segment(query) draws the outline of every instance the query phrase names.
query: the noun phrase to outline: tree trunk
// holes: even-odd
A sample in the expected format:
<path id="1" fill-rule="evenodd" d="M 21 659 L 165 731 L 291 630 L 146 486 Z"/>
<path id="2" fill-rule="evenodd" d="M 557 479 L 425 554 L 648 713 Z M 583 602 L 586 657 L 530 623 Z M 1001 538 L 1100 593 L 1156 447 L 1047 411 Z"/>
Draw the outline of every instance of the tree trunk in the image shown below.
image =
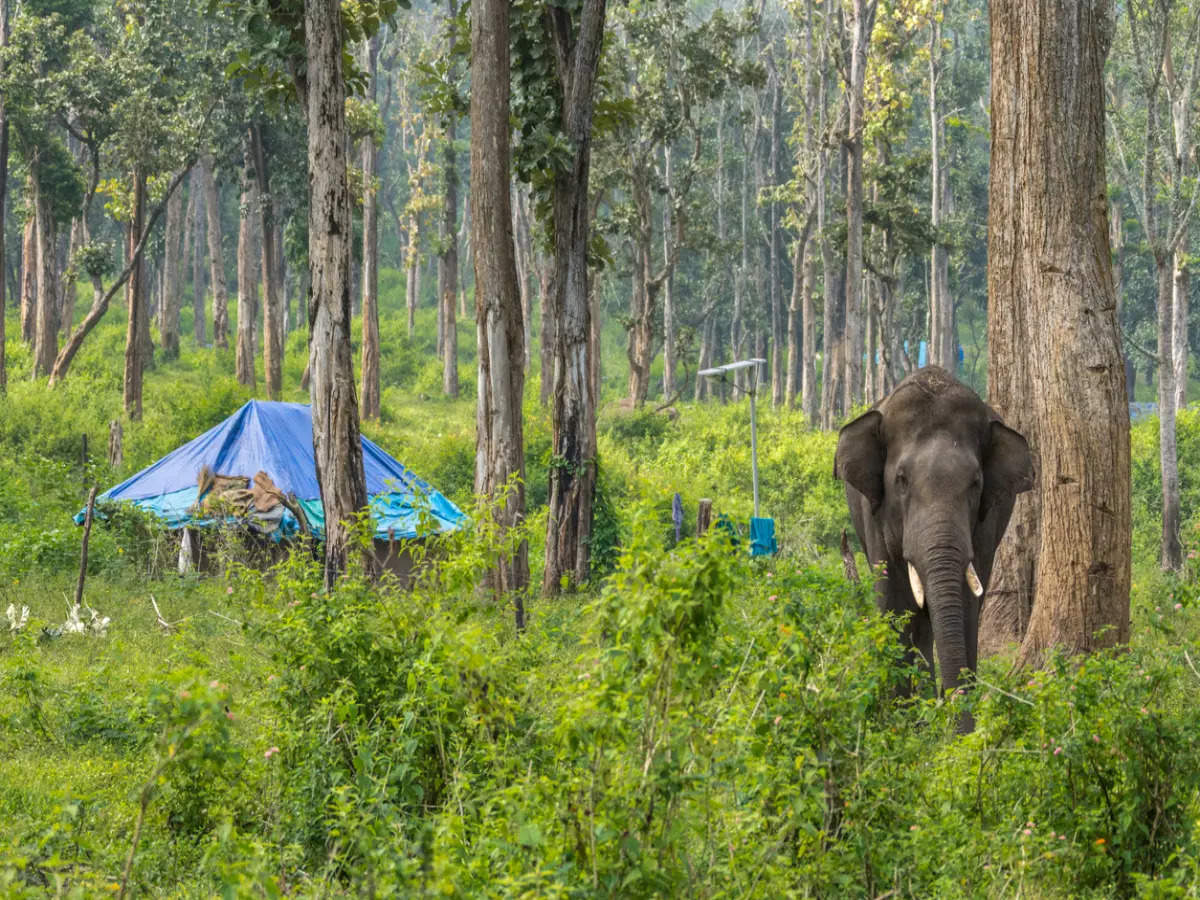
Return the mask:
<path id="1" fill-rule="evenodd" d="M 37 247 L 36 214 L 30 210 L 23 232 L 22 251 L 22 269 L 20 307 L 20 319 L 22 340 L 32 346 L 36 332 L 37 308 Z M 35 193 L 33 181 L 28 179 L 26 196 L 33 197 Z"/>
<path id="2" fill-rule="evenodd" d="M 1190 278 L 1186 249 L 1181 246 L 1175 250 L 1173 263 L 1172 332 L 1174 403 L 1176 411 L 1186 407 L 1187 401 L 1188 365 L 1189 353 L 1188 330 L 1188 309 Z"/>
<path id="3" fill-rule="evenodd" d="M 522 317 L 524 326 L 525 366 L 527 377 L 531 365 L 532 333 L 532 291 L 530 286 L 533 252 L 529 207 L 530 201 L 528 187 L 519 181 L 515 181 L 513 191 L 515 200 L 514 209 L 514 236 L 516 264 L 522 303 Z"/>
<path id="4" fill-rule="evenodd" d="M 363 194 L 362 205 L 362 227 L 363 231 L 362 268 L 361 415 L 366 419 L 378 420 L 381 413 L 380 351 L 378 280 L 379 253 L 377 180 L 378 154 L 373 135 L 368 135 L 361 141 Z M 380 38 L 377 33 L 367 43 L 365 49 L 367 84 L 367 99 L 374 104 L 377 92 Z"/>
<path id="5" fill-rule="evenodd" d="M 539 399 L 542 406 L 549 405 L 553 388 L 553 371 L 556 321 L 550 310 L 554 262 L 551 257 L 539 254 L 538 261 L 539 300 L 540 318 L 540 345 L 539 349 L 540 371 L 540 388 Z"/>
<path id="6" fill-rule="evenodd" d="M 805 268 L 814 217 L 810 208 L 793 249 L 793 283 L 787 318 L 787 358 L 786 371 L 787 377 L 785 402 L 788 409 L 796 407 L 797 397 L 806 398 L 811 387 L 806 369 L 811 363 L 810 357 L 806 357 L 807 347 L 806 343 L 811 331 L 811 306 L 807 301 L 809 285 L 805 279 L 808 273 Z"/>
<path id="7" fill-rule="evenodd" d="M 457 344 L 456 308 L 458 289 L 458 258 L 457 225 L 458 189 L 457 156 L 454 146 L 457 128 L 457 116 L 448 115 L 445 122 L 446 144 L 443 158 L 445 170 L 445 187 L 442 229 L 442 252 L 439 257 L 439 302 L 442 327 L 443 371 L 443 394 L 455 399 L 459 392 Z M 451 16 L 457 15 L 455 1 L 451 0 Z"/>
<path id="8" fill-rule="evenodd" d="M 309 253 L 311 286 L 309 361 L 315 461 L 325 519 L 325 587 L 329 590 L 347 565 L 353 518 L 367 506 L 367 499 L 351 343 L 350 265 L 352 232 L 351 202 L 347 169 L 347 132 L 344 112 L 346 91 L 343 69 L 343 40 L 339 0 L 305 0 L 305 33 L 307 76 L 305 105 L 308 137 L 309 206 Z M 369 543 L 363 553 L 368 568 L 372 567 L 373 553 Z"/>
<path id="9" fill-rule="evenodd" d="M 656 317 L 656 303 L 660 285 L 654 282 L 652 271 L 653 257 L 653 198 L 648 172 L 643 169 L 635 174 L 633 181 L 633 198 L 637 219 L 634 232 L 634 265 L 631 304 L 631 327 L 628 340 L 627 355 L 630 367 L 629 400 L 634 407 L 641 407 L 647 398 L 650 380 L 650 371 L 654 354 L 654 328 Z"/>
<path id="10" fill-rule="evenodd" d="M 193 336 L 198 349 L 206 343 L 204 255 L 205 229 L 203 188 L 203 180 L 199 166 L 192 168 L 189 184 L 189 205 L 191 209 L 190 215 L 193 223 L 191 231 L 192 245 L 191 251 L 193 314 Z"/>
<path id="11" fill-rule="evenodd" d="M 768 166 L 772 192 L 772 198 L 768 206 L 768 226 L 769 258 L 768 269 L 771 322 L 771 352 L 772 404 L 777 407 L 785 402 L 785 382 L 791 379 L 794 387 L 795 378 L 790 369 L 796 361 L 794 356 L 787 362 L 790 351 L 789 334 L 794 333 L 795 326 L 782 297 L 782 273 L 783 261 L 782 230 L 779 219 L 779 204 L 774 198 L 774 189 L 784 181 L 781 164 L 783 149 L 782 118 L 783 92 L 778 73 L 773 76 L 772 105 L 772 118 Z"/>
<path id="12" fill-rule="evenodd" d="M 1028 438 L 1041 468 L 1032 496 L 1040 511 L 1016 518 L 1017 533 L 1003 542 L 994 568 L 1010 580 L 1029 575 L 1033 606 L 1020 660 L 1038 665 L 1052 645 L 1082 652 L 1128 639 L 1131 537 L 1129 422 L 1108 239 L 1102 75 L 1113 15 L 1112 5 L 1082 6 L 1057 0 L 1042 6 L 1027 0 L 997 0 L 991 6 L 992 86 L 992 157 L 989 204 L 989 287 L 990 389 L 993 406 Z M 1020 527 L 1036 520 L 1036 535 L 1020 534 Z M 1023 542 L 1026 556 L 1014 556 L 1014 548 Z"/>
<path id="13" fill-rule="evenodd" d="M 57 290 L 57 231 L 53 216 L 50 196 L 40 183 L 35 161 L 32 170 L 31 182 L 36 186 L 32 199 L 34 210 L 36 241 L 35 261 L 37 269 L 36 320 L 34 350 L 34 375 L 47 375 L 51 371 L 57 351 L 57 333 L 59 325 L 59 296 Z"/>
<path id="14" fill-rule="evenodd" d="M 674 392 L 675 372 L 675 338 L 674 315 L 673 275 L 668 275 L 662 286 L 663 306 L 663 401 L 668 403 Z M 673 229 L 671 203 L 664 203 L 663 214 L 663 243 L 664 259 L 670 258 L 672 251 L 671 244 L 673 236 Z M 672 157 L 671 148 L 667 146 L 664 152 L 664 174 L 668 198 L 671 193 L 671 165 Z"/>
<path id="15" fill-rule="evenodd" d="M 814 300 L 814 276 L 815 242 L 810 232 L 802 253 L 802 306 L 801 313 L 803 325 L 801 364 L 801 404 L 807 426 L 813 429 L 817 424 L 817 413 L 818 395 L 816 375 L 816 312 Z M 813 221 L 811 213 L 808 221 Z"/>
<path id="16" fill-rule="evenodd" d="M 1158 291 L 1158 344 L 1159 372 L 1158 399 L 1160 430 L 1160 464 L 1163 510 L 1162 519 L 1161 566 L 1164 571 L 1179 572 L 1182 568 L 1183 557 L 1181 539 L 1181 501 L 1177 446 L 1176 372 L 1174 339 L 1175 335 L 1175 286 L 1177 279 L 1173 277 L 1172 259 L 1162 254 L 1156 260 Z"/>
<path id="17" fill-rule="evenodd" d="M 237 382 L 253 390 L 256 388 L 256 365 L 255 328 L 258 288 L 258 255 L 256 227 L 259 202 L 252 150 L 248 136 L 244 139 L 237 253 L 237 320 L 235 365 Z"/>
<path id="18" fill-rule="evenodd" d="M 126 287 L 128 315 L 124 368 L 124 410 L 131 420 L 140 421 L 142 414 L 142 387 L 145 352 L 143 341 L 144 321 L 147 315 L 144 298 L 145 268 L 142 255 L 134 253 L 142 233 L 145 214 L 146 190 L 146 175 L 139 166 L 132 172 L 133 199 L 127 239 L 132 266 Z"/>
<path id="19" fill-rule="evenodd" d="M 184 217 L 182 192 L 174 191 L 168 201 L 166 222 L 164 234 L 163 283 L 159 309 L 159 328 L 164 354 L 167 359 L 177 359 L 180 352 L 179 319 L 181 291 L 180 251 Z"/>
<path id="20" fill-rule="evenodd" d="M 415 328 L 415 313 L 419 298 L 419 267 L 418 220 L 414 215 L 409 217 L 407 259 L 406 290 L 407 329 L 408 339 L 412 339 Z"/>
<path id="21" fill-rule="evenodd" d="M 863 229 L 864 99 L 864 90 L 869 38 L 873 24 L 877 0 L 852 0 L 848 94 L 849 123 L 846 142 L 847 158 L 847 193 L 846 200 L 847 234 L 845 289 L 845 329 L 844 333 L 846 366 L 843 404 L 847 413 L 862 397 L 863 316 L 862 303 L 863 257 L 862 233 Z"/>
<path id="22" fill-rule="evenodd" d="M 7 390 L 6 329 L 5 323 L 7 299 L 7 281 L 5 273 L 7 259 L 5 237 L 6 213 L 6 190 L 8 178 L 8 159 L 9 155 L 8 134 L 8 122 L 4 95 L 0 94 L 0 397 L 4 396 Z M 0 78 L 3 77 L 3 52 L 8 43 L 8 0 L 0 0 Z"/>
<path id="23" fill-rule="evenodd" d="M 475 0 L 471 7 L 471 90 L 470 103 L 471 143 L 470 178 L 478 351 L 476 493 L 493 504 L 492 513 L 501 535 L 520 527 L 525 515 L 522 405 L 524 374 L 523 328 L 515 265 L 510 194 L 510 119 L 509 3 L 505 0 Z M 495 597 L 513 601 L 518 631 L 525 626 L 523 595 L 529 581 L 528 546 L 522 539 L 511 556 L 502 556 L 488 580 Z"/>
<path id="24" fill-rule="evenodd" d="M 936 234 L 930 255 L 930 324 L 929 361 L 952 372 L 956 371 L 956 341 L 953 332 L 953 308 L 949 293 L 948 248 L 942 241 L 941 230 L 944 226 L 945 210 L 946 176 L 941 157 L 944 132 L 938 105 L 938 89 L 942 68 L 942 21 L 936 14 L 932 21 L 929 51 L 929 81 L 928 110 L 931 133 L 930 145 L 931 165 L 931 224 Z"/>
<path id="25" fill-rule="evenodd" d="M 253 168 L 256 180 L 255 192 L 258 205 L 257 230 L 261 245 L 263 317 L 262 345 L 264 372 L 268 397 L 277 401 L 282 393 L 282 371 L 284 336 L 284 314 L 282 300 L 282 289 L 278 260 L 282 252 L 282 246 L 276 243 L 275 206 L 270 187 L 270 178 L 261 125 L 256 122 L 250 129 L 250 145 L 253 152 Z"/>
<path id="26" fill-rule="evenodd" d="M 557 44 L 562 92 L 562 128 L 573 153 L 569 168 L 556 173 L 553 190 L 554 275 L 547 308 L 557 323 L 553 353 L 553 429 L 543 590 L 546 595 L 556 595 L 565 581 L 576 587 L 588 580 L 592 518 L 596 478 L 596 416 L 591 355 L 593 333 L 588 271 L 590 147 L 595 86 L 606 12 L 606 0 L 585 0 L 579 19 L 578 33 L 571 38 L 570 14 L 560 7 L 550 13 L 556 24 L 550 36 Z"/>
<path id="27" fill-rule="evenodd" d="M 213 171 L 212 157 L 203 157 L 199 164 L 207 221 L 207 235 L 213 297 L 213 339 L 215 347 L 227 349 L 229 336 L 228 304 L 222 248 L 221 219 L 219 196 Z"/>

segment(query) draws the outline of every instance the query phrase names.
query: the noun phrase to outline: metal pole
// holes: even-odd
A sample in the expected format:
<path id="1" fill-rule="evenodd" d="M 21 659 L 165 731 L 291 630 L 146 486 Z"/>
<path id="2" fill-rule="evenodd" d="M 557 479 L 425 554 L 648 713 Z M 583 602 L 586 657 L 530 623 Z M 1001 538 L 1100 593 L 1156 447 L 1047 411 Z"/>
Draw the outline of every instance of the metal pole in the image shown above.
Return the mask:
<path id="1" fill-rule="evenodd" d="M 749 393 L 750 401 L 750 416 L 752 464 L 753 506 L 755 519 L 759 517 L 759 502 L 756 427 L 756 421 L 755 398 L 758 380 L 759 367 L 755 365 L 754 370 L 754 375 Z"/>

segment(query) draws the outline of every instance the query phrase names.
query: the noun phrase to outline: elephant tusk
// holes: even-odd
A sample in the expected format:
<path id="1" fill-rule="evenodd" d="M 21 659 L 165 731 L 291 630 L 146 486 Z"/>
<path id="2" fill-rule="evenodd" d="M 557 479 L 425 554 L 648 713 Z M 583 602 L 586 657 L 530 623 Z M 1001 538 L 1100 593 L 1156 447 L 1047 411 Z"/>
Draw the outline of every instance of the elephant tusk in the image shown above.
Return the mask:
<path id="1" fill-rule="evenodd" d="M 984 594 L 984 589 L 980 580 L 974 568 L 973 563 L 969 563 L 966 572 L 966 578 L 969 588 L 976 597 L 980 597 Z"/>
<path id="2" fill-rule="evenodd" d="M 908 572 L 911 589 L 918 608 L 923 608 L 925 603 L 924 589 L 919 576 L 916 570 L 912 564 L 908 562 Z"/>

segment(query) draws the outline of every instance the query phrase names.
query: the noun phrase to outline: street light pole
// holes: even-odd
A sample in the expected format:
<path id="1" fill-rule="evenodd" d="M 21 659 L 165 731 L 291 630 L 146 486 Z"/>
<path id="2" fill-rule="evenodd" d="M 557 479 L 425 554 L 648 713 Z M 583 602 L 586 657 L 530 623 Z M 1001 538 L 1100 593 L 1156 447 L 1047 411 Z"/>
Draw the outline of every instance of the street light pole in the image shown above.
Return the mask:
<path id="1" fill-rule="evenodd" d="M 723 379 L 731 372 L 747 368 L 752 368 L 750 375 L 750 387 L 748 391 L 750 402 L 751 456 L 754 517 L 759 519 L 759 502 L 756 425 L 756 394 L 761 368 L 767 361 L 761 358 L 754 358 L 698 371 L 698 375 L 709 377 L 715 376 Z"/>

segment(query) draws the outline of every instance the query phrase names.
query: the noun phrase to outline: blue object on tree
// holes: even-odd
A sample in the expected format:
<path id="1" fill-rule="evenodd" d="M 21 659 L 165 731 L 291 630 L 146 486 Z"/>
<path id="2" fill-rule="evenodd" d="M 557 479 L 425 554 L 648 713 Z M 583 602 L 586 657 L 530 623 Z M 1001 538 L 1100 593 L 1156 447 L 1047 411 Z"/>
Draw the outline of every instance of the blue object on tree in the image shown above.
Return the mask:
<path id="1" fill-rule="evenodd" d="M 683 509 L 681 495 L 676 491 L 673 496 L 672 509 L 672 516 L 676 543 L 680 542 L 683 520 Z"/>
<path id="2" fill-rule="evenodd" d="M 777 542 L 775 536 L 775 527 L 773 518 L 761 517 L 751 517 L 750 522 L 750 544 L 751 556 L 767 556 L 776 554 L 778 550 Z"/>

